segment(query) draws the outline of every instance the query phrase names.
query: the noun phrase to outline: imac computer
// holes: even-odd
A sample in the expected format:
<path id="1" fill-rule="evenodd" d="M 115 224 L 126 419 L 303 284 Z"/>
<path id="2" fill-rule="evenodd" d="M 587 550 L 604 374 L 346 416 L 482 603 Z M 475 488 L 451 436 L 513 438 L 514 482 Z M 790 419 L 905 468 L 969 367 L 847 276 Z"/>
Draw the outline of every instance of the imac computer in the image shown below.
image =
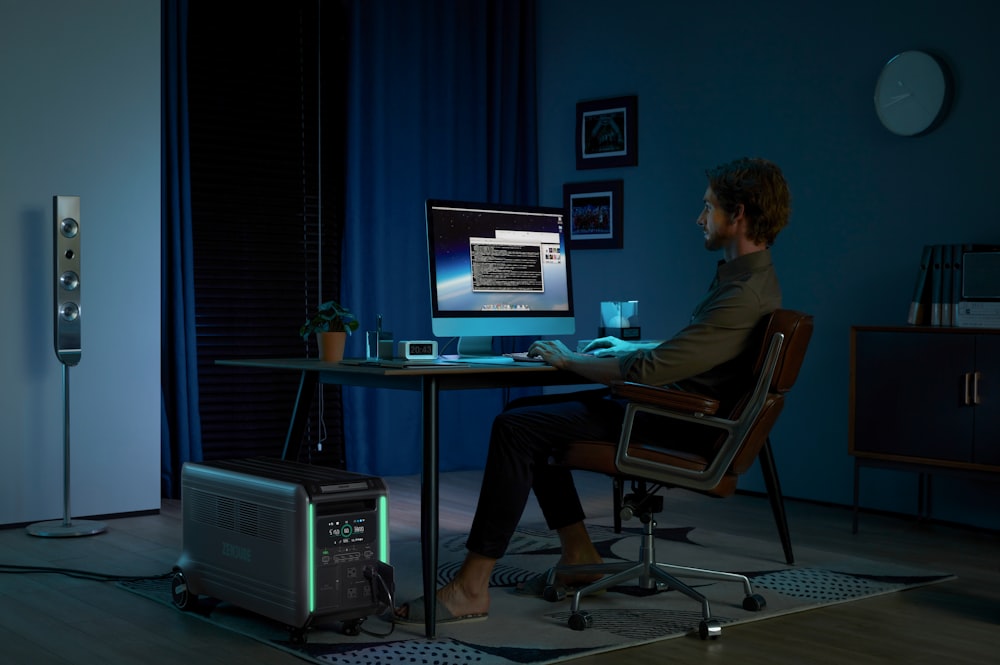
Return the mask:
<path id="1" fill-rule="evenodd" d="M 472 203 L 428 199 L 426 209 L 433 334 L 438 337 L 459 337 L 458 357 L 492 356 L 492 337 L 523 336 L 536 337 L 570 335 L 575 332 L 570 263 L 562 209 L 533 206 Z"/>

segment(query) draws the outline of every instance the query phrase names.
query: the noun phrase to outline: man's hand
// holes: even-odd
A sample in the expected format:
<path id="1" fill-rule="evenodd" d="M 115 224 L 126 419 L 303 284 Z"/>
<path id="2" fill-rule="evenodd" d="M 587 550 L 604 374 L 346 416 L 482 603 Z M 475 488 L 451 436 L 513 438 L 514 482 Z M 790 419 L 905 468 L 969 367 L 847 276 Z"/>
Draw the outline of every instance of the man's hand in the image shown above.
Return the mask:
<path id="1" fill-rule="evenodd" d="M 540 340 L 533 343 L 528 350 L 528 355 L 535 356 L 539 356 L 549 365 L 562 369 L 566 369 L 568 361 L 573 354 L 565 344 L 558 340 Z"/>
<path id="2" fill-rule="evenodd" d="M 582 353 L 589 353 L 598 357 L 622 355 L 633 351 L 637 349 L 637 345 L 612 336 L 608 336 L 593 340 L 583 349 Z"/>

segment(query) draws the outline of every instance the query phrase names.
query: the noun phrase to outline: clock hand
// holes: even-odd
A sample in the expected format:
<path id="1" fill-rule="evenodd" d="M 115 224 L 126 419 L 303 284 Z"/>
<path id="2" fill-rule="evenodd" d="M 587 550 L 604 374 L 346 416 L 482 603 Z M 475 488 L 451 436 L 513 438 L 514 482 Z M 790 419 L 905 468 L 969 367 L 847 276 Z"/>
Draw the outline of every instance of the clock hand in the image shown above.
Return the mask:
<path id="1" fill-rule="evenodd" d="M 904 94 L 895 95 L 891 96 L 888 102 L 883 104 L 881 108 L 887 108 L 904 100 L 910 97 L 912 93 L 902 93 Z"/>

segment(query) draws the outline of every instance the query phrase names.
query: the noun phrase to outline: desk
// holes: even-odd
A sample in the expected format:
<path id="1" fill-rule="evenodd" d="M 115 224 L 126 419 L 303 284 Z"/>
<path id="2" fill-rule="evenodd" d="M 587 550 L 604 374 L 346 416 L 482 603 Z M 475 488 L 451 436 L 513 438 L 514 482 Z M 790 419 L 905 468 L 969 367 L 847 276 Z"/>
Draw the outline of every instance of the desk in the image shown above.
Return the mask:
<path id="1" fill-rule="evenodd" d="M 427 637 L 434 638 L 436 630 L 436 581 L 438 536 L 439 420 L 438 396 L 441 390 L 454 390 L 582 384 L 586 382 L 577 375 L 537 363 L 516 363 L 508 365 L 468 365 L 395 368 L 389 367 L 344 365 L 311 359 L 217 360 L 222 365 L 300 371 L 300 381 L 282 458 L 296 460 L 308 409 L 301 406 L 303 391 L 308 379 L 315 377 L 320 383 L 402 390 L 419 391 L 421 395 L 422 437 L 421 506 L 421 556 Z"/>

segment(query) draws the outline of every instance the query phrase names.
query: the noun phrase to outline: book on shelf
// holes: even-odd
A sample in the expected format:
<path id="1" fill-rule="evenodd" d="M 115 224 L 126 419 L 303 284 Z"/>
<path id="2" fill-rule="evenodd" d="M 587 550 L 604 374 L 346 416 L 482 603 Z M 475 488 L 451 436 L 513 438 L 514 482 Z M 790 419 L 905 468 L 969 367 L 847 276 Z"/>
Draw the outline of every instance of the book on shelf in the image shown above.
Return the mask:
<path id="1" fill-rule="evenodd" d="M 930 266 L 931 280 L 930 317 L 929 323 L 933 326 L 941 326 L 942 289 L 943 285 L 942 272 L 942 268 L 944 249 L 944 245 L 934 245 L 932 251 L 932 257 Z"/>
<path id="2" fill-rule="evenodd" d="M 953 271 L 952 267 L 955 260 L 955 245 L 951 244 L 947 244 L 942 246 L 942 262 L 941 266 L 942 276 L 942 288 L 940 314 L 940 325 L 945 326 L 952 326 L 952 295 Z"/>
<path id="3" fill-rule="evenodd" d="M 955 326 L 957 308 L 962 296 L 962 268 L 965 252 L 973 250 L 976 246 L 971 244 L 937 244 L 924 246 L 922 253 L 906 322 L 912 325 Z"/>
<path id="4" fill-rule="evenodd" d="M 921 325 L 929 322 L 930 269 L 933 247 L 932 245 L 924 245 L 908 315 L 907 322 L 914 325 Z"/>
<path id="5" fill-rule="evenodd" d="M 954 247 L 955 255 L 952 262 L 952 271 L 953 279 L 952 283 L 951 310 L 951 325 L 958 325 L 958 312 L 959 304 L 962 299 L 962 267 L 964 264 L 964 254 L 973 248 L 973 244 L 956 244 Z"/>
<path id="6" fill-rule="evenodd" d="M 979 327 L 1000 329 L 1000 244 L 953 243 L 923 246 L 906 323 L 914 325 L 949 327 Z"/>

